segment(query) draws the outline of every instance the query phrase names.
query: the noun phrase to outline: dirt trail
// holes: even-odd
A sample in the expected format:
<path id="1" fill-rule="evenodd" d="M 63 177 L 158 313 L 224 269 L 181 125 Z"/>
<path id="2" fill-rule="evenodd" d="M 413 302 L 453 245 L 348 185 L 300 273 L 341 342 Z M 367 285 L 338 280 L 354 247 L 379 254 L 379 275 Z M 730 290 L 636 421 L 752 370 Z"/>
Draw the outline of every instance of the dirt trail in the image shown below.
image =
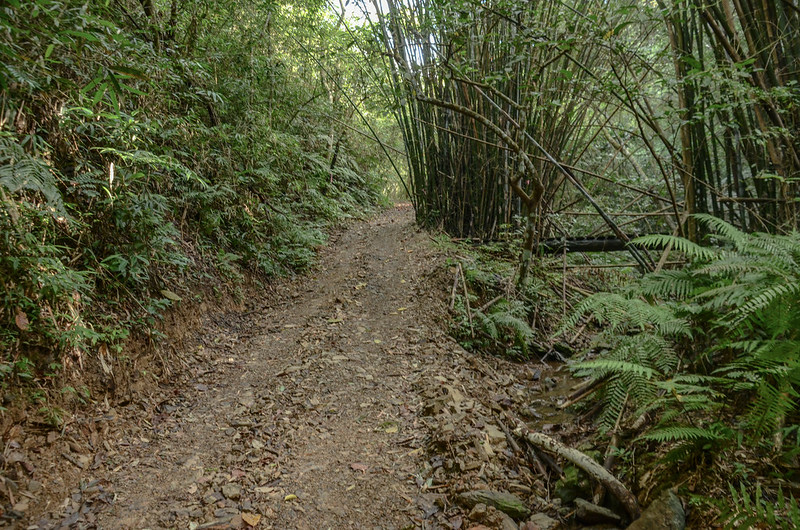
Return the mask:
<path id="1" fill-rule="evenodd" d="M 162 391 L 96 416 L 84 446 L 77 435 L 63 445 L 65 458 L 82 467 L 81 482 L 60 505 L 47 507 L 45 517 L 28 528 L 246 528 L 304 529 L 387 528 L 460 528 L 466 513 L 452 504 L 456 491 L 492 487 L 521 494 L 529 505 L 547 505 L 545 485 L 512 455 L 492 413 L 512 406 L 523 412 L 538 404 L 537 418 L 550 404 L 539 386 L 540 372 L 536 366 L 517 365 L 468 354 L 447 337 L 440 323 L 446 313 L 447 288 L 441 278 L 444 257 L 433 248 L 427 236 L 414 228 L 411 209 L 396 208 L 342 232 L 323 253 L 316 273 L 279 285 L 265 308 L 208 316 L 206 329 L 176 357 L 182 361 L 173 385 L 162 385 Z M 499 518 L 480 521 L 490 528 L 517 528 Z"/>
<path id="2" fill-rule="evenodd" d="M 409 222 L 409 211 L 396 209 L 345 232 L 323 257 L 319 271 L 285 286 L 274 306 L 245 316 L 233 315 L 217 320 L 218 333 L 207 334 L 196 356 L 202 357 L 186 394 L 161 404 L 156 437 L 134 444 L 120 469 L 98 479 L 112 483 L 117 498 L 112 509 L 99 513 L 98 524 L 106 528 L 126 528 L 188 526 L 184 519 L 201 524 L 213 522 L 221 526 L 234 515 L 278 528 L 392 528 L 407 526 L 417 510 L 411 502 L 418 490 L 412 479 L 419 459 L 415 411 L 419 401 L 412 384 L 426 371 L 424 355 L 416 355 L 431 335 L 427 297 L 418 292 L 435 260 Z"/>

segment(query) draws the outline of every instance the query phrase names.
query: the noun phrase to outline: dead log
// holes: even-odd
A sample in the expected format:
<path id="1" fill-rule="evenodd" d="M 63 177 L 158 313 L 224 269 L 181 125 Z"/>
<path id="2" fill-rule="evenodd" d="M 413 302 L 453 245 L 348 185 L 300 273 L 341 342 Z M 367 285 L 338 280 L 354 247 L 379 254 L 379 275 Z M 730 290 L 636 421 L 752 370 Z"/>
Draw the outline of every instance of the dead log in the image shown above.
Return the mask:
<path id="1" fill-rule="evenodd" d="M 564 458 L 584 471 L 593 479 L 603 484 L 607 491 L 613 494 L 625 508 L 632 521 L 638 519 L 641 513 L 636 497 L 616 478 L 601 465 L 596 462 L 590 457 L 578 450 L 568 447 L 552 438 L 540 433 L 531 432 L 519 421 L 517 431 L 531 444 Z"/>

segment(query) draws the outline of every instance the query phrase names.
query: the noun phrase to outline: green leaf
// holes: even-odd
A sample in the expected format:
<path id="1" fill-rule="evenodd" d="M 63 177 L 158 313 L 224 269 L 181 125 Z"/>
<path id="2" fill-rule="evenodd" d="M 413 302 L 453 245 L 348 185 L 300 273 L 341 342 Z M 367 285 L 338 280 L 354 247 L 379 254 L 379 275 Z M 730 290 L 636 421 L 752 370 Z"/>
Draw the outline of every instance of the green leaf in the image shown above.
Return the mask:
<path id="1" fill-rule="evenodd" d="M 107 87 L 108 83 L 104 82 L 99 86 L 92 99 L 92 105 L 95 106 L 100 102 L 106 92 Z"/>
<path id="2" fill-rule="evenodd" d="M 120 83 L 120 87 L 125 91 L 127 91 L 135 94 L 137 95 L 144 96 L 148 95 L 146 93 L 131 86 L 123 83 Z"/>
<path id="3" fill-rule="evenodd" d="M 140 70 L 133 68 L 121 65 L 113 65 L 109 67 L 112 70 L 121 74 L 136 78 L 142 80 L 147 80 L 148 76 Z"/>
<path id="4" fill-rule="evenodd" d="M 66 34 L 86 39 L 88 41 L 95 42 L 99 41 L 98 37 L 90 33 L 82 31 L 72 30 L 64 30 L 63 33 Z"/>

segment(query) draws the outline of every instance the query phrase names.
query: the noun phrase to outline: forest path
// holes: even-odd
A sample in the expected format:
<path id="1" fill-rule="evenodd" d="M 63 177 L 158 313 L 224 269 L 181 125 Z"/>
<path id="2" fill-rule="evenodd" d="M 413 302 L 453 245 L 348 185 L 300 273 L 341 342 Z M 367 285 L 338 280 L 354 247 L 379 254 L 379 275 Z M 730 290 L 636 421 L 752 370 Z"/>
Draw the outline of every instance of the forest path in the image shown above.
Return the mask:
<path id="1" fill-rule="evenodd" d="M 494 508 L 476 514 L 456 505 L 460 491 L 490 489 L 518 494 L 529 507 L 552 512 L 546 478 L 536 474 L 511 450 L 502 431 L 504 411 L 539 422 L 546 431 L 572 431 L 570 418 L 554 407 L 569 381 L 540 362 L 520 364 L 467 352 L 446 334 L 447 306 L 454 271 L 445 269 L 445 257 L 415 225 L 409 207 L 388 210 L 367 222 L 359 222 L 338 234 L 321 253 L 317 269 L 307 275 L 274 284 L 263 297 L 246 301 L 247 310 L 196 315 L 204 324 L 199 333 L 190 333 L 167 361 L 174 375 L 162 384 L 112 405 L 100 402 L 94 415 L 73 418 L 66 431 L 29 439 L 42 448 L 31 466 L 43 483 L 43 493 L 27 494 L 42 501 L 32 508 L 28 528 L 155 529 L 405 529 L 461 528 L 518 529 L 518 524 Z"/>
<path id="2" fill-rule="evenodd" d="M 432 384 L 443 367 L 437 357 L 443 347 L 454 347 L 432 320 L 443 307 L 425 280 L 442 263 L 425 235 L 414 229 L 410 208 L 395 208 L 347 230 L 322 254 L 318 270 L 281 287 L 270 308 L 244 315 L 233 313 L 213 318 L 194 352 L 188 352 L 191 375 L 186 388 L 174 389 L 173 397 L 158 404 L 148 422 L 151 427 L 119 447 L 119 465 L 94 478 L 117 495 L 111 507 L 97 512 L 96 525 L 102 528 L 239 528 L 243 522 L 256 523 L 258 528 L 317 529 L 414 527 L 423 519 L 415 499 L 419 490 L 415 479 L 428 429 L 418 421 L 419 391 Z"/>

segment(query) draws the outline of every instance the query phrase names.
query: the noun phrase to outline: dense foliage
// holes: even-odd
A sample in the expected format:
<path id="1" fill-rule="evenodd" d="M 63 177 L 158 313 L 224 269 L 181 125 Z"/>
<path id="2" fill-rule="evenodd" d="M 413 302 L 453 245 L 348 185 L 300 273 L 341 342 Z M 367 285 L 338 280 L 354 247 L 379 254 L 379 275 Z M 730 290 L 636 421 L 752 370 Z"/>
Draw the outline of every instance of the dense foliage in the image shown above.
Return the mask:
<path id="1" fill-rule="evenodd" d="M 636 267 L 649 275 L 612 292 L 589 296 L 562 325 L 562 339 L 580 336 L 592 318 L 601 324 L 592 358 L 577 365 L 578 373 L 592 378 L 591 395 L 598 397 L 599 425 L 613 438 L 634 431 L 640 448 L 669 462 L 707 463 L 733 480 L 752 481 L 771 472 L 782 480 L 794 480 L 798 450 L 798 274 L 797 197 L 800 90 L 800 9 L 796 1 L 752 2 L 734 0 L 650 2 L 637 3 L 584 0 L 567 4 L 539 1 L 391 1 L 375 4 L 373 31 L 389 56 L 384 69 L 394 82 L 394 110 L 408 148 L 410 181 L 419 221 L 463 239 L 509 242 L 521 258 L 514 283 L 507 268 L 478 258 L 459 262 L 464 290 L 456 278 L 452 297 L 459 339 L 467 345 L 516 357 L 525 356 L 537 341 L 537 314 L 555 315 L 551 275 L 535 259 L 541 239 L 610 234 L 624 243 L 636 235 L 651 234 L 627 246 Z M 730 512 L 731 520 L 747 521 L 765 499 L 734 494 L 732 501 L 745 507 Z M 565 256 L 562 270 L 591 266 L 590 258 Z M 748 445 L 757 448 L 731 468 L 730 455 Z M 688 257 L 692 263 L 683 270 L 663 270 L 671 258 L 676 266 Z M 793 509 L 788 500 L 770 520 L 777 521 Z M 766 499 L 776 495 L 776 487 L 765 486 Z M 616 267 L 616 259 L 603 259 L 602 267 Z M 562 307 L 568 304 L 564 277 Z"/>
<path id="2" fill-rule="evenodd" d="M 366 101 L 370 82 L 350 56 L 353 39 L 321 5 L 218 1 L 202 2 L 36 0 L 6 2 L 0 12 L 0 273 L 0 374 L 4 387 L 17 378 L 41 379 L 60 373 L 61 366 L 122 362 L 121 345 L 135 328 L 156 340 L 154 321 L 178 299 L 212 294 L 193 288 L 202 282 L 233 290 L 247 270 L 260 278 L 308 267 L 330 224 L 361 214 L 379 201 L 386 162 L 373 142 L 359 133 L 364 127 L 348 101 L 358 101 L 378 132 L 391 125 Z"/>
<path id="3" fill-rule="evenodd" d="M 728 480 L 763 480 L 766 467 L 779 472 L 782 481 L 796 479 L 796 460 L 800 452 L 800 354 L 800 235 L 747 234 L 714 217 L 697 214 L 697 220 L 711 230 L 713 241 L 720 248 L 701 246 L 684 239 L 667 236 L 646 236 L 637 241 L 644 245 L 661 245 L 668 241 L 693 259 L 684 269 L 651 273 L 620 292 L 595 294 L 584 300 L 562 326 L 570 330 L 586 315 L 604 326 L 595 340 L 597 354 L 573 366 L 579 375 L 592 378 L 595 398 L 603 402 L 600 424 L 604 431 L 632 431 L 639 445 L 664 454 L 666 463 L 702 462 L 723 470 Z"/>
<path id="4" fill-rule="evenodd" d="M 795 144 L 800 103 L 798 40 L 800 10 L 793 1 L 752 3 L 729 0 L 695 3 L 686 1 L 641 3 L 583 0 L 569 6 L 547 2 L 390 1 L 376 17 L 375 32 L 391 55 L 386 67 L 396 81 L 396 115 L 408 143 L 411 182 L 420 220 L 461 237 L 497 238 L 509 224 L 527 224 L 526 261 L 540 238 L 594 233 L 603 228 L 624 239 L 624 232 L 673 232 L 695 238 L 694 220 L 683 213 L 709 212 L 747 230 L 782 231 L 798 226 L 794 197 L 800 162 Z M 584 217 L 604 212 L 603 219 Z"/>
<path id="5" fill-rule="evenodd" d="M 427 0 L 357 3 L 370 20 L 359 26 L 321 2 L 141 0 L 7 0 L 0 8 L 0 386 L 7 388 L 25 379 L 44 386 L 64 369 L 94 365 L 102 374 L 127 361 L 122 346 L 135 330 L 157 342 L 156 320 L 175 302 L 237 288 L 247 274 L 257 279 L 308 268 L 328 226 L 380 203 L 384 173 L 408 165 L 411 197 L 420 223 L 469 240 L 504 240 L 456 262 L 451 304 L 456 311 L 459 338 L 469 346 L 522 358 L 551 347 L 539 345 L 569 304 L 577 304 L 560 331 L 578 337 L 592 320 L 601 325 L 590 357 L 574 367 L 590 380 L 604 434 L 635 433 L 634 448 L 673 462 L 704 463 L 743 483 L 767 473 L 796 482 L 800 435 L 797 424 L 800 377 L 800 241 L 796 199 L 800 165 L 796 140 L 800 130 L 800 8 L 796 0 L 750 2 L 737 0 L 650 2 L 580 0 L 569 5 L 541 0 Z M 648 234 L 627 247 L 645 278 L 577 303 L 566 281 L 534 260 L 542 238 L 606 233 L 627 242 L 629 233 Z M 797 504 L 778 487 L 752 493 L 724 488 L 737 506 L 726 513 L 732 522 L 764 518 L 778 525 L 797 517 Z M 683 270 L 663 270 L 670 251 L 692 260 Z M 645 249 L 666 249 L 658 265 Z M 508 256 L 522 254 L 516 274 Z M 780 500 L 778 511 L 765 508 L 773 497 Z M 392 145 L 395 129 L 403 145 Z"/>

